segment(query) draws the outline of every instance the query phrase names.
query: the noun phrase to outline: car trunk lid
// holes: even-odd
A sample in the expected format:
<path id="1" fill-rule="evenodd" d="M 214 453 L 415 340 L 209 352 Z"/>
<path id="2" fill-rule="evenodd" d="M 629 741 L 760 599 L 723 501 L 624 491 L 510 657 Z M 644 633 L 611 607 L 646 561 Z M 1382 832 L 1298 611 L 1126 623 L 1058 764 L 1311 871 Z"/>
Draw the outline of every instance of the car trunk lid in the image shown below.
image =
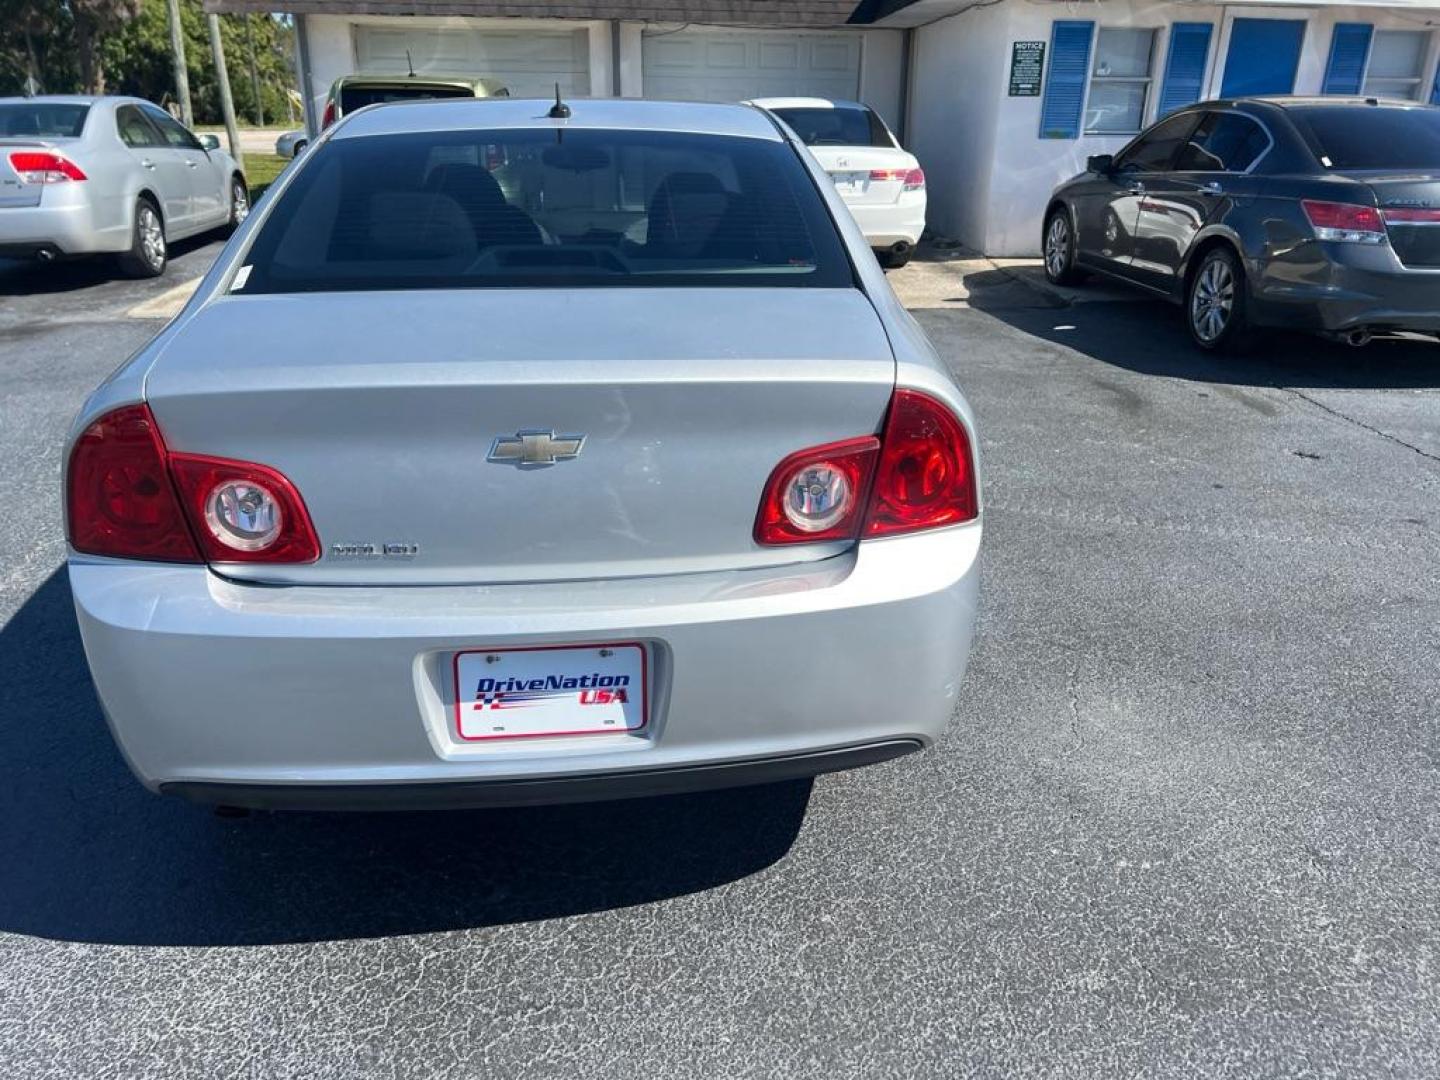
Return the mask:
<path id="1" fill-rule="evenodd" d="M 760 547 L 751 535 L 762 491 L 772 467 L 792 451 L 880 430 L 893 386 L 895 369 L 888 340 L 868 298 L 854 289 L 726 287 L 710 289 L 600 288 L 321 293 L 225 297 L 202 308 L 151 367 L 146 395 L 170 449 L 261 463 L 280 470 L 298 487 L 324 548 L 320 561 L 305 566 L 226 566 L 227 575 L 260 581 L 353 584 L 568 580 L 765 566 L 818 558 L 843 550 L 843 544 Z M 524 461 L 528 433 L 531 443 L 576 455 L 543 465 Z"/>
<path id="2" fill-rule="evenodd" d="M 37 152 L 61 153 L 70 156 L 66 151 L 67 144 L 73 144 L 78 140 L 61 138 L 47 140 L 16 138 L 0 138 L 0 208 L 18 208 L 33 207 L 40 204 L 45 185 L 37 182 L 27 182 L 12 160 L 12 155 Z"/>
<path id="3" fill-rule="evenodd" d="M 891 205 L 899 201 L 907 172 L 916 166 L 914 159 L 905 151 L 893 148 L 856 146 L 810 146 L 810 151 L 835 184 L 845 202 L 856 205 Z"/>
<path id="4" fill-rule="evenodd" d="M 1347 175 L 1368 185 L 1374 193 L 1385 220 L 1392 246 L 1401 262 L 1407 267 L 1419 269 L 1440 269 L 1440 174 L 1429 172 L 1400 174 L 1396 173 L 1350 172 Z"/>

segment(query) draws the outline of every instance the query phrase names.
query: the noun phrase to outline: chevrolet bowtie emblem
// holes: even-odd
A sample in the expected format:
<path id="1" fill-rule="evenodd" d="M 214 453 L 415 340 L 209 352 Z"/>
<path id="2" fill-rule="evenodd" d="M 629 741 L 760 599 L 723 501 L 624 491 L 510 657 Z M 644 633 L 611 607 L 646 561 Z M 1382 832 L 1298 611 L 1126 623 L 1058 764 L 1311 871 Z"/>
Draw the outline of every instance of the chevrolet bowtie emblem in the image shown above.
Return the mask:
<path id="1" fill-rule="evenodd" d="M 512 436 L 500 436 L 495 439 L 487 458 L 490 462 L 521 465 L 551 465 L 559 461 L 578 457 L 585 441 L 585 435 L 556 435 L 553 430 L 523 430 Z"/>

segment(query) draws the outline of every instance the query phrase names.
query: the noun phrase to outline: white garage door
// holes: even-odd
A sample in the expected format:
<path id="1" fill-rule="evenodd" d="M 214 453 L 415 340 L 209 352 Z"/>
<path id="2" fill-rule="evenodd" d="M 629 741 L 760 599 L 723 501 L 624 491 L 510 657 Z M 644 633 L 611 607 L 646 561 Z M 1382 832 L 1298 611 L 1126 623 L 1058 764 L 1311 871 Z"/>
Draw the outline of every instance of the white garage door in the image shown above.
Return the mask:
<path id="1" fill-rule="evenodd" d="M 568 30 L 484 31 L 449 27 L 419 30 L 359 25 L 354 28 L 358 71 L 369 74 L 406 74 L 412 61 L 416 73 L 457 74 L 502 80 L 515 97 L 551 97 L 557 80 L 565 96 L 587 96 L 591 92 L 588 33 L 585 29 Z"/>
<path id="2" fill-rule="evenodd" d="M 813 96 L 849 99 L 858 97 L 861 41 L 859 35 L 748 31 L 647 32 L 642 39 L 643 90 L 646 97 L 683 100 L 732 101 L 768 96 Z"/>

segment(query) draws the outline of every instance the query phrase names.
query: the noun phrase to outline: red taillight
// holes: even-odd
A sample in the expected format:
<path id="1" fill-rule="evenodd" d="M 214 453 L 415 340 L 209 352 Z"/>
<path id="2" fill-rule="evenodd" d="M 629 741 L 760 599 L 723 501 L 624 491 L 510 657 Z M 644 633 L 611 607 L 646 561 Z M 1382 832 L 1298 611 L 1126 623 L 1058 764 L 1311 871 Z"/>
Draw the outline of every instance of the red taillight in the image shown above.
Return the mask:
<path id="1" fill-rule="evenodd" d="M 319 543 L 299 493 L 284 475 L 264 465 L 197 455 L 172 453 L 169 464 L 183 503 L 208 562 L 308 563 L 320 557 Z"/>
<path id="2" fill-rule="evenodd" d="M 975 519 L 979 511 L 973 453 L 964 426 L 947 406 L 926 394 L 913 390 L 897 389 L 892 397 L 863 536 L 876 537 L 955 524 Z"/>
<path id="3" fill-rule="evenodd" d="M 979 514 L 974 458 L 965 428 L 948 406 L 922 392 L 899 388 L 892 397 L 884 432 L 878 441 L 871 435 L 792 453 L 773 470 L 766 485 L 755 527 L 756 542 L 769 545 L 888 536 L 974 520 Z M 844 492 L 851 500 L 832 521 L 824 518 L 838 500 L 836 492 Z"/>
<path id="4" fill-rule="evenodd" d="M 323 115 L 322 122 L 322 130 L 326 129 L 334 123 L 336 118 L 336 106 L 335 101 L 331 100 L 327 102 Z"/>
<path id="5" fill-rule="evenodd" d="M 1383 215 L 1384 221 L 1388 224 L 1414 224 L 1431 225 L 1440 224 L 1440 208 L 1397 208 L 1384 209 Z"/>
<path id="6" fill-rule="evenodd" d="M 786 457 L 772 472 L 765 487 L 754 532 L 757 543 L 769 545 L 855 539 L 863 522 L 866 498 L 880 442 L 872 435 L 798 451 Z"/>
<path id="7" fill-rule="evenodd" d="M 1382 243 L 1387 239 L 1385 224 L 1378 209 L 1372 206 L 1311 200 L 1301 200 L 1301 206 L 1318 239 L 1343 242 Z"/>
<path id="8" fill-rule="evenodd" d="M 141 403 L 112 411 L 88 426 L 72 449 L 67 476 L 67 514 L 70 545 L 79 552 L 116 557 L 197 563 L 201 560 L 166 468 L 164 445 L 149 409 Z"/>
<path id="9" fill-rule="evenodd" d="M 872 169 L 869 173 L 869 178 L 872 182 L 889 181 L 901 181 L 903 185 L 903 190 L 916 190 L 923 189 L 925 185 L 924 169 L 916 168 Z"/>
<path id="10" fill-rule="evenodd" d="M 114 557 L 177 562 L 311 562 L 319 558 L 319 544 L 302 500 L 287 478 L 268 466 L 168 452 L 149 406 L 136 404 L 108 412 L 86 428 L 72 450 L 67 472 L 67 514 L 70 545 L 80 552 Z"/>
<path id="11" fill-rule="evenodd" d="M 59 183 L 71 181 L 86 181 L 86 175 L 76 164 L 60 154 L 52 152 L 18 151 L 9 153 L 9 160 L 13 169 L 25 183 L 42 184 Z"/>

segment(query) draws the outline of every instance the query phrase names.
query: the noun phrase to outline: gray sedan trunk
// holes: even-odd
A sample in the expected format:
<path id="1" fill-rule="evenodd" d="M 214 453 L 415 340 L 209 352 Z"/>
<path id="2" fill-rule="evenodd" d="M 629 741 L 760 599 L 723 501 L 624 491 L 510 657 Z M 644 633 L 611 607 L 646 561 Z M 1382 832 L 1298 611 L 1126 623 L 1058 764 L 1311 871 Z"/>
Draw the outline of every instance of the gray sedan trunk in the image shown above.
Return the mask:
<path id="1" fill-rule="evenodd" d="M 27 183 L 13 166 L 9 156 L 14 152 L 66 150 L 79 140 L 54 138 L 48 139 L 11 137 L 0 139 L 0 208 L 26 208 L 40 205 L 44 185 L 40 183 Z"/>
<path id="2" fill-rule="evenodd" d="M 596 288 L 573 290 L 492 289 L 231 296 L 205 306 L 157 360 L 147 378 L 147 397 L 171 449 L 262 463 L 284 472 L 303 495 L 325 552 L 318 564 L 226 566 L 226 574 L 251 580 L 340 584 L 453 583 L 558 580 L 755 567 L 822 557 L 837 550 L 836 544 L 761 548 L 751 532 L 765 480 L 780 459 L 798 449 L 878 431 L 895 381 L 887 336 L 868 300 L 856 289 L 722 289 Z M 496 441 L 526 431 L 585 437 L 579 456 L 542 466 L 487 460 Z"/>

